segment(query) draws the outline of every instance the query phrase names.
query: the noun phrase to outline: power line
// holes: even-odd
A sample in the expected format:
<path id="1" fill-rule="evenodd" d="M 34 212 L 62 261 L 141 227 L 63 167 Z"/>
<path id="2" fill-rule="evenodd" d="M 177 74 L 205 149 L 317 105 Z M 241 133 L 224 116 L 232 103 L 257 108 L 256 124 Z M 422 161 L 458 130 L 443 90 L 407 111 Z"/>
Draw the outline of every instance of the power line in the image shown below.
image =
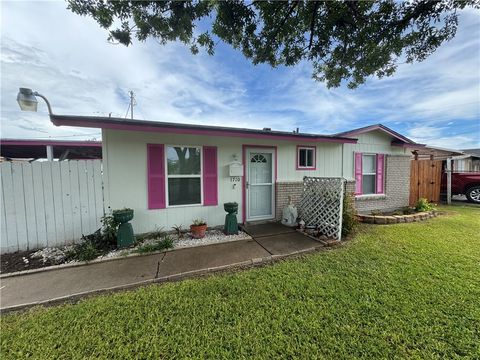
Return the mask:
<path id="1" fill-rule="evenodd" d="M 130 108 L 130 102 L 129 104 L 126 111 L 124 118 L 127 118 L 127 115 Z"/>

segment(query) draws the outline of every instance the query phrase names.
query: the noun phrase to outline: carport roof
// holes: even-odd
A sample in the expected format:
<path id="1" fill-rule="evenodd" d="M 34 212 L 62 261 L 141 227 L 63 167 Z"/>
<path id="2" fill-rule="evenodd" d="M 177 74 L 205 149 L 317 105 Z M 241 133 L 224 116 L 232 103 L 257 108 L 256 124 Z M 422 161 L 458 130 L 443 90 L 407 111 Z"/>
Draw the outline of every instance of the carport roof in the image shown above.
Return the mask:
<path id="1" fill-rule="evenodd" d="M 65 159 L 102 159 L 102 144 L 98 141 L 83 141 L 49 140 L 25 139 L 0 139 L 0 155 L 5 158 L 10 159 L 36 159 L 47 158 L 47 146 L 52 146 L 53 154 L 53 158 L 59 158 L 65 153 Z"/>

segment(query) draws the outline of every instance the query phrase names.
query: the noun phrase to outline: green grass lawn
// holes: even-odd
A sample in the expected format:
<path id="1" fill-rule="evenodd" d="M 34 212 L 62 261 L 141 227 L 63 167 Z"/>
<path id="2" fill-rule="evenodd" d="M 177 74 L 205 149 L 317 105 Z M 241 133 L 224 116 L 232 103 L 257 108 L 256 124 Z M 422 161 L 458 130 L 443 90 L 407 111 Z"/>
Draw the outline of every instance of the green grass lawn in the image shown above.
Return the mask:
<path id="1" fill-rule="evenodd" d="M 443 207 L 449 214 L 425 222 L 384 226 L 363 225 L 355 238 L 340 248 L 278 263 L 262 268 L 163 285 L 154 285 L 132 291 L 91 298 L 74 305 L 32 309 L 28 312 L 2 316 L 1 327 L 1 359 L 33 357 L 39 359 L 115 358 L 119 359 L 198 358 L 328 358 L 335 359 L 358 358 L 480 358 L 480 208 L 461 206 Z"/>

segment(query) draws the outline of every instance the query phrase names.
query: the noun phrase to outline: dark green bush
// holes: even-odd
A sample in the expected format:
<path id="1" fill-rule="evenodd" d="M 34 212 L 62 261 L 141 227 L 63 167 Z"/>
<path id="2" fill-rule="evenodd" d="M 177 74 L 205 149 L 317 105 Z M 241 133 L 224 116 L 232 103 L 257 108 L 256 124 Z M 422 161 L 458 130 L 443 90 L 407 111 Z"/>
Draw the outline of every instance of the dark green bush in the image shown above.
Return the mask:
<path id="1" fill-rule="evenodd" d="M 73 250 L 66 255 L 67 261 L 75 260 L 80 261 L 89 261 L 94 259 L 97 257 L 105 254 L 117 247 L 117 237 L 116 235 L 119 224 L 114 219 L 112 215 L 105 215 L 101 220 L 102 228 L 91 234 L 82 236 L 82 242 L 74 246 Z"/>
<path id="2" fill-rule="evenodd" d="M 346 236 L 352 233 L 357 225 L 358 221 L 356 217 L 356 211 L 354 203 L 354 198 L 353 194 L 346 193 L 343 199 L 342 232 L 342 236 Z"/>
<path id="3" fill-rule="evenodd" d="M 103 236 L 102 242 L 104 242 L 107 244 L 116 246 L 117 240 L 117 232 L 119 224 L 114 218 L 112 215 L 106 215 L 101 219 L 102 227 L 102 238 Z"/>
<path id="4" fill-rule="evenodd" d="M 79 261 L 90 261 L 94 259 L 99 255 L 99 251 L 91 241 L 84 241 L 76 246 L 75 251 L 75 259 Z"/>

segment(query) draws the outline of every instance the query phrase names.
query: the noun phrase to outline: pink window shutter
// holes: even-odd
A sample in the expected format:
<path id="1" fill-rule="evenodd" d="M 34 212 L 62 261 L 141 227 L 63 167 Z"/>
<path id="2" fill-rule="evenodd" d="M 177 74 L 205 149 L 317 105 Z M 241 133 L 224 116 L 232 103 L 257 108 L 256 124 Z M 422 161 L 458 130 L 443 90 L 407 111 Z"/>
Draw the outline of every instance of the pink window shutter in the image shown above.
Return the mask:
<path id="1" fill-rule="evenodd" d="M 147 150 L 148 194 L 148 209 L 162 209 L 166 207 L 165 184 L 165 169 L 164 146 L 163 144 L 147 144 Z"/>
<path id="2" fill-rule="evenodd" d="M 377 154 L 376 159 L 376 180 L 377 178 L 376 185 L 376 193 L 379 194 L 383 194 L 384 192 L 384 159 L 385 155 L 383 154 Z"/>
<path id="3" fill-rule="evenodd" d="M 204 146 L 203 149 L 203 202 L 204 206 L 213 206 L 218 204 L 218 183 L 217 160 L 217 147 L 209 146 Z"/>
<path id="4" fill-rule="evenodd" d="M 362 194 L 362 153 L 355 153 L 355 162 L 354 167 L 355 179 L 356 183 L 355 194 L 358 195 Z"/>

